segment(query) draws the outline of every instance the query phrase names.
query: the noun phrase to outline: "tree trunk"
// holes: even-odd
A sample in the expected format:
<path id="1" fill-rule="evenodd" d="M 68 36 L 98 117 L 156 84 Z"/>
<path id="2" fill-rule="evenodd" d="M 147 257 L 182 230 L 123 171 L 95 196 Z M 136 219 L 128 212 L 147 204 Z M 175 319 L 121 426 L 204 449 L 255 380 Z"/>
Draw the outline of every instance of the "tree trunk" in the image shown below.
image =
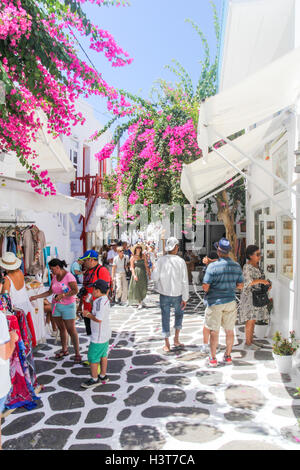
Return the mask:
<path id="1" fill-rule="evenodd" d="M 223 222 L 226 230 L 226 237 L 229 241 L 231 246 L 232 246 L 233 250 L 230 255 L 236 262 L 237 260 L 235 253 L 235 250 L 237 239 L 235 228 L 234 211 L 229 207 L 229 203 L 228 196 L 226 190 L 221 191 L 216 197 L 216 201 L 218 209 L 218 220 Z"/>

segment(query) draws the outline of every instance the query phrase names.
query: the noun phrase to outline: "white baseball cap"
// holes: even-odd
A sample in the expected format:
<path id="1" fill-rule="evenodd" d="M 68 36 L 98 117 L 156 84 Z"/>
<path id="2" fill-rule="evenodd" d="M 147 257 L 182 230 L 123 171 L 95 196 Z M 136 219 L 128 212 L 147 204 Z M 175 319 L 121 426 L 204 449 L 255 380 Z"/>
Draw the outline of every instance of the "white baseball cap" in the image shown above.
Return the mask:
<path id="1" fill-rule="evenodd" d="M 171 238 L 168 238 L 166 243 L 165 250 L 168 252 L 173 251 L 176 245 L 179 245 L 179 243 L 178 239 L 174 237 L 169 237 Z"/>

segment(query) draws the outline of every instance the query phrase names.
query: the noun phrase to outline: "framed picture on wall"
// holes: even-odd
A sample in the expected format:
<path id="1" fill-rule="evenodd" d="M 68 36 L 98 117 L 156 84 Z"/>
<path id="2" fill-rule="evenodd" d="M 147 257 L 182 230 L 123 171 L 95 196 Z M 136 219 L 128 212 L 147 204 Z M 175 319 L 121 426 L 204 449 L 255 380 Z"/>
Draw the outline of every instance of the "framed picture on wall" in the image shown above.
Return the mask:
<path id="1" fill-rule="evenodd" d="M 283 143 L 273 150 L 272 155 L 273 169 L 273 173 L 287 183 L 288 183 L 288 143 L 286 139 Z M 284 186 L 274 179 L 273 182 L 273 189 L 274 195 L 278 194 L 286 189 Z"/>

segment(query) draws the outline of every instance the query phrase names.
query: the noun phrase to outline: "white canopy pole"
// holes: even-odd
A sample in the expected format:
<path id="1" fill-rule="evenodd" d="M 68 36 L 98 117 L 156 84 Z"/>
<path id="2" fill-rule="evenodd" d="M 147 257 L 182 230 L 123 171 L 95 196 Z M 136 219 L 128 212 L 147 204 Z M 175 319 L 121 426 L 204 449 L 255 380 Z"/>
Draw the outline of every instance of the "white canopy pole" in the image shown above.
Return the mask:
<path id="1" fill-rule="evenodd" d="M 244 176 L 240 174 L 234 178 L 229 182 L 227 184 L 223 185 L 218 189 L 217 190 L 212 192 L 213 193 L 209 193 L 203 197 L 200 198 L 202 199 L 197 200 L 198 203 L 202 202 L 211 197 L 212 197 L 217 194 L 221 191 L 225 190 L 226 188 L 230 186 L 237 181 L 243 177 Z"/>
<path id="2" fill-rule="evenodd" d="M 283 179 L 277 176 L 277 175 L 265 168 L 265 166 L 256 159 L 251 156 L 248 155 L 243 151 L 232 141 L 225 137 L 220 134 L 214 129 L 216 135 L 225 141 L 230 146 L 236 150 L 242 155 L 247 158 L 261 169 L 270 176 L 283 186 L 289 191 L 296 195 L 296 197 L 300 197 L 300 193 L 287 184 Z"/>
<path id="3" fill-rule="evenodd" d="M 295 216 L 283 206 L 272 196 L 265 192 L 260 186 L 255 183 L 251 177 L 250 177 L 240 169 L 232 162 L 218 150 L 214 148 L 213 147 L 213 151 L 217 153 L 222 158 L 239 173 L 255 186 L 256 188 L 276 205 L 286 214 L 291 218 L 294 220 L 296 220 Z"/>

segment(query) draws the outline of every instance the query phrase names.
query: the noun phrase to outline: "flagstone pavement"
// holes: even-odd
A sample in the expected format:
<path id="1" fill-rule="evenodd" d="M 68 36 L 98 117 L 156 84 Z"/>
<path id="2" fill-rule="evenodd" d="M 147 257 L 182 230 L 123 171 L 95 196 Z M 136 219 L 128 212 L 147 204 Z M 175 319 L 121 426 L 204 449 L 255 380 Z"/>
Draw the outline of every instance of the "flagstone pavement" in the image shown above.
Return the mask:
<path id="1" fill-rule="evenodd" d="M 278 373 L 272 357 L 270 340 L 266 339 L 261 341 L 264 348 L 256 352 L 243 350 L 243 327 L 236 327 L 237 340 L 233 350 L 233 365 L 209 369 L 199 347 L 202 343 L 203 311 L 194 309 L 199 300 L 192 295 L 185 314 L 181 339 L 185 344 L 185 349 L 165 354 L 162 349 L 163 343 L 158 295 L 150 290 L 146 299 L 147 308 L 139 310 L 133 307 L 111 307 L 111 323 L 113 335 L 110 345 L 108 373 L 110 382 L 90 390 L 81 389 L 80 384 L 89 377 L 89 368 L 74 364 L 70 358 L 54 359 L 54 354 L 59 347 L 50 336 L 45 345 L 40 345 L 35 352 L 35 360 L 39 384 L 43 385 L 37 407 L 30 411 L 17 409 L 2 421 L 2 437 L 3 449 L 57 449 L 170 450 L 253 450 L 300 449 L 300 398 L 295 396 L 296 387 L 300 385 L 300 366 L 295 365 L 291 375 L 282 375 Z M 88 341 L 83 322 L 77 322 L 82 354 L 87 351 Z M 217 356 L 221 361 L 223 353 L 222 349 Z"/>

